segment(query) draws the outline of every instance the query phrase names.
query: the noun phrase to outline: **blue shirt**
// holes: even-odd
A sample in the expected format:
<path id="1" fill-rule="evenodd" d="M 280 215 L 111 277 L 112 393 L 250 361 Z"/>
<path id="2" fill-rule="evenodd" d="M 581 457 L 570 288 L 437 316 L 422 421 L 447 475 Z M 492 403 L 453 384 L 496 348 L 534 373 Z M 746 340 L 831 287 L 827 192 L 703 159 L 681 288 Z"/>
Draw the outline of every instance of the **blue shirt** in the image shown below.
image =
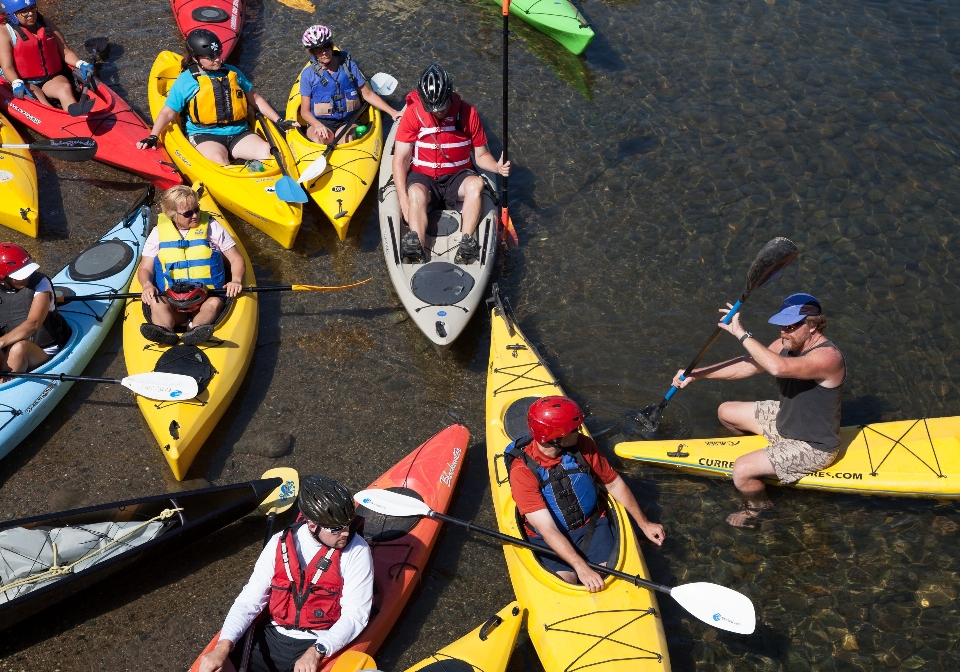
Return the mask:
<path id="1" fill-rule="evenodd" d="M 314 97 L 314 90 L 317 89 L 319 94 L 324 88 L 320 85 L 320 77 L 313 68 L 311 63 L 304 68 L 301 74 L 300 81 L 300 95 L 311 100 L 311 112 L 312 110 L 312 105 L 319 96 Z M 348 66 L 351 73 L 355 79 L 357 84 L 357 95 L 359 95 L 359 89 L 365 85 L 366 81 L 355 61 L 351 59 Z M 334 79 L 339 76 L 346 80 L 348 78 L 341 76 L 339 66 L 338 69 L 334 74 L 328 73 L 328 79 Z M 345 82 L 341 82 L 342 93 L 347 94 L 344 88 Z M 355 99 L 353 95 L 349 98 Z M 340 58 L 344 59 L 341 53 Z"/>
<path id="2" fill-rule="evenodd" d="M 185 70 L 178 77 L 169 90 L 165 106 L 180 114 L 184 117 L 186 130 L 188 136 L 200 133 L 216 135 L 234 135 L 247 130 L 246 122 L 209 128 L 201 128 L 196 125 L 183 113 L 189 101 L 193 99 L 199 90 L 199 85 L 190 70 Z M 238 83 L 245 92 L 252 90 L 252 84 L 240 71 L 232 66 L 224 64 L 221 69 L 211 74 L 218 75 L 228 70 L 236 72 Z M 202 70 L 200 76 L 207 76 Z"/>

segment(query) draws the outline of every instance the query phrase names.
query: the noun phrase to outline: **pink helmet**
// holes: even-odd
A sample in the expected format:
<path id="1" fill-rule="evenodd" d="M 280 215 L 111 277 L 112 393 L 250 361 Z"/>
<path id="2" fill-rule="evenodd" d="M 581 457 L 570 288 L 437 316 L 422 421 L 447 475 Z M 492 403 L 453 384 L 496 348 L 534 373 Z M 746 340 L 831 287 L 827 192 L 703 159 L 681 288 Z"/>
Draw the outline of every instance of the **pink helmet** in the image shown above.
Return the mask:
<path id="1" fill-rule="evenodd" d="M 317 47 L 329 42 L 333 39 L 331 30 L 326 26 L 317 24 L 310 27 L 303 33 L 302 39 L 302 43 L 305 48 L 310 49 Z"/>

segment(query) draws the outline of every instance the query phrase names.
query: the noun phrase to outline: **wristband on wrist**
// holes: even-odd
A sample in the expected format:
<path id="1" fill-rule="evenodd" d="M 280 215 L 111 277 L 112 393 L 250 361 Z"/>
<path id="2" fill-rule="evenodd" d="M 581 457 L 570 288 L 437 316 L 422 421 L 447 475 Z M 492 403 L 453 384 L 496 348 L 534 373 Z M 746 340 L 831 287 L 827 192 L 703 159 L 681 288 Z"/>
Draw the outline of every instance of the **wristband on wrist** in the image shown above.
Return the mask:
<path id="1" fill-rule="evenodd" d="M 752 333 L 748 332 L 746 332 L 741 338 L 740 336 L 739 342 L 744 345 L 745 340 L 753 337 Z"/>

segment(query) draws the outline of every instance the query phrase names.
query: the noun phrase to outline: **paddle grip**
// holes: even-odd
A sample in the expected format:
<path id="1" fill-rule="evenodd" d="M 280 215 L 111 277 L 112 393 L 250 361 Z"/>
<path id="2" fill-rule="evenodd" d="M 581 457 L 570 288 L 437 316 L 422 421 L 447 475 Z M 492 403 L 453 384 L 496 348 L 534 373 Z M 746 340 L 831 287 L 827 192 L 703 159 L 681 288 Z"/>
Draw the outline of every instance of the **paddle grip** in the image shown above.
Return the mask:
<path id="1" fill-rule="evenodd" d="M 721 321 L 724 324 L 730 324 L 734 316 L 738 311 L 742 305 L 743 300 L 738 300 L 732 307 L 726 315 Z"/>

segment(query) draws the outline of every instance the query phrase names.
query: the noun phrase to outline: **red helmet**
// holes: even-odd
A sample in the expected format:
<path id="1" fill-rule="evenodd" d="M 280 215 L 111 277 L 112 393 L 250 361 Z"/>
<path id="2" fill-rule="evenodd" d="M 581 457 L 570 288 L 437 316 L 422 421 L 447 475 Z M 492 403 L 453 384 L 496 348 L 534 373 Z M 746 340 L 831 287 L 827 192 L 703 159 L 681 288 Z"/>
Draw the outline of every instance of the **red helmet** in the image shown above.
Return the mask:
<path id="1" fill-rule="evenodd" d="M 0 281 L 4 280 L 7 276 L 33 263 L 30 256 L 26 250 L 18 245 L 11 243 L 0 243 Z"/>
<path id="2" fill-rule="evenodd" d="M 529 407 L 527 415 L 527 422 L 532 438 L 539 443 L 550 442 L 563 437 L 578 429 L 583 422 L 583 414 L 579 406 L 572 399 L 562 396 L 551 396 L 538 399 Z"/>
<path id="3" fill-rule="evenodd" d="M 207 299 L 207 288 L 203 283 L 197 282 L 174 282 L 165 292 L 168 304 L 177 311 L 184 313 L 193 313 Z"/>

